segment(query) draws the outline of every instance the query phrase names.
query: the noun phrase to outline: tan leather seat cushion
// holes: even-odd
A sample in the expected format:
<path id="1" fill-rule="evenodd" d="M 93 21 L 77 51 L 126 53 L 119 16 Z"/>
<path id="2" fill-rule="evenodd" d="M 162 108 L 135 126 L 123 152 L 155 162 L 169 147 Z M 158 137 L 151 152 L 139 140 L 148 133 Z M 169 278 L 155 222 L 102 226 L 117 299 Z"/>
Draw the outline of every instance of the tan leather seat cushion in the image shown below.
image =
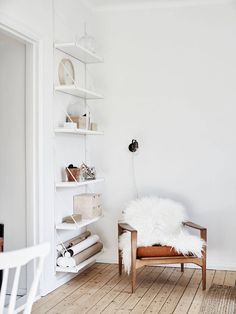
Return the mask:
<path id="1" fill-rule="evenodd" d="M 138 258 L 153 257 L 163 257 L 182 256 L 182 254 L 177 253 L 175 249 L 169 246 L 151 246 L 147 247 L 138 247 L 137 250 L 137 256 Z"/>

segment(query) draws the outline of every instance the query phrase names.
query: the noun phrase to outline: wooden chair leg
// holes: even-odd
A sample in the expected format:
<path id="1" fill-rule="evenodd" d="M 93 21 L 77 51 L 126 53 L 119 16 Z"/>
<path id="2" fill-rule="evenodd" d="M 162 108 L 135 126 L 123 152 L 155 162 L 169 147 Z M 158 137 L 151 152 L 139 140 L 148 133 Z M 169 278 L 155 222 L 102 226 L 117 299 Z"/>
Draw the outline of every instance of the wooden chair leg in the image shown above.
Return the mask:
<path id="1" fill-rule="evenodd" d="M 205 290 L 206 288 L 206 245 L 204 245 L 202 257 L 202 290 Z M 206 244 L 207 240 L 207 230 L 205 229 L 203 230 L 201 230 L 201 237 L 205 242 Z"/>
<path id="2" fill-rule="evenodd" d="M 136 285 L 136 260 L 137 242 L 137 232 L 132 232 L 131 235 L 131 277 L 132 293 L 135 291 Z"/>
<path id="3" fill-rule="evenodd" d="M 204 262 L 204 265 L 202 267 L 202 290 L 205 290 L 206 288 L 206 265 Z"/>
<path id="4" fill-rule="evenodd" d="M 136 286 L 136 269 L 135 265 L 132 265 L 131 281 L 132 293 L 134 293 Z"/>
<path id="5" fill-rule="evenodd" d="M 119 224 L 118 225 L 118 261 L 119 275 L 123 274 L 122 273 L 122 253 L 120 249 L 119 248 L 119 237 L 121 236 L 122 232 L 122 230 Z"/>
<path id="6" fill-rule="evenodd" d="M 122 275 L 122 254 L 121 250 L 118 250 L 119 262 L 119 266 L 118 264 L 119 268 L 119 275 Z"/>
<path id="7" fill-rule="evenodd" d="M 184 263 L 181 263 L 181 272 L 184 272 Z"/>

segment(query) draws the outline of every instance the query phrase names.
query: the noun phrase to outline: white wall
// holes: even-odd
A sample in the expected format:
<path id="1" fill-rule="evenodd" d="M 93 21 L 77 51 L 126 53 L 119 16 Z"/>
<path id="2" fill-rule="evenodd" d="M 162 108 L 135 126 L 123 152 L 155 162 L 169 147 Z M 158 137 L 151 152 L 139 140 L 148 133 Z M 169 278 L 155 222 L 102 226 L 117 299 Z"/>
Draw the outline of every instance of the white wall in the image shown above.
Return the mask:
<path id="1" fill-rule="evenodd" d="M 1 148 L 0 159 L 0 209 L 0 222 L 4 224 L 4 251 L 14 250 L 26 247 L 26 192 L 25 188 L 26 180 L 26 171 L 25 162 L 26 156 L 25 133 L 25 45 L 18 41 L 9 37 L 2 33 L 0 33 L 0 130 L 0 144 Z M 24 269 L 21 276 L 19 285 L 21 294 L 26 292 L 26 273 Z"/>
<path id="2" fill-rule="evenodd" d="M 98 18 L 93 26 L 94 14 L 77 1 L 56 0 L 55 5 L 64 22 L 57 16 L 54 31 L 56 40 L 69 40 L 81 35 L 82 26 L 85 20 L 89 21 L 90 32 L 100 37 L 98 41 L 102 41 L 105 63 L 98 68 L 103 71 L 97 87 L 104 92 L 106 99 L 93 105 L 98 123 L 104 126 L 105 134 L 104 139 L 89 138 L 91 156 L 95 156 L 94 162 L 100 173 L 104 172 L 106 179 L 104 194 L 105 218 L 99 226 L 100 231 L 107 249 L 103 261 L 116 261 L 116 223 L 126 202 L 134 197 L 132 179 L 131 156 L 126 150 L 131 139 L 135 137 L 140 141 L 140 150 L 135 160 L 139 190 L 141 195 L 157 194 L 174 198 L 183 202 L 188 207 L 190 216 L 195 221 L 206 225 L 209 230 L 209 265 L 221 268 L 235 268 L 235 253 L 232 249 L 234 244 L 235 232 L 234 228 L 236 199 L 235 192 L 236 185 L 234 161 L 236 152 L 235 147 L 234 104 L 236 96 L 234 90 L 234 82 L 236 66 L 235 59 L 236 46 L 234 37 L 236 25 L 235 10 L 231 5 L 185 7 L 148 10 L 108 11 L 96 13 Z M 54 138 L 53 129 L 56 117 L 60 116 L 57 105 L 61 105 L 62 101 L 56 94 L 53 99 L 53 36 L 52 1 L 44 0 L 0 0 L 0 19 L 7 17 L 35 33 L 41 38 L 43 46 L 42 85 L 43 94 L 42 113 L 43 170 L 41 176 L 43 189 L 40 201 L 41 229 L 41 241 L 50 241 L 52 245 L 52 252 L 45 265 L 42 289 L 44 294 L 69 278 L 64 275 L 60 276 L 55 274 L 54 192 L 54 167 L 54 148 L 63 147 L 59 139 Z M 62 152 L 62 159 L 55 159 L 61 166 L 67 159 L 67 155 Z M 71 158 L 75 158 L 76 153 L 73 149 Z"/>
<path id="3" fill-rule="evenodd" d="M 104 147 L 97 156 L 106 174 L 105 205 L 107 212 L 105 228 L 103 222 L 99 225 L 108 249 L 103 259 L 107 261 L 116 261 L 116 224 L 126 203 L 134 197 L 132 176 L 131 157 L 127 147 L 132 138 L 138 139 L 141 148 L 135 159 L 136 174 L 140 195 L 157 195 L 172 198 L 186 205 L 191 220 L 207 227 L 209 233 L 208 256 L 208 267 L 236 269 L 236 253 L 234 249 L 236 234 L 235 224 L 236 218 L 236 169 L 235 165 L 236 153 L 236 126 L 235 122 L 236 108 L 235 78 L 236 70 L 236 13 L 234 4 L 165 7 L 137 10 L 107 10 L 99 13 L 100 34 L 103 45 L 105 62 L 103 75 L 105 103 L 97 113 L 105 128 Z"/>

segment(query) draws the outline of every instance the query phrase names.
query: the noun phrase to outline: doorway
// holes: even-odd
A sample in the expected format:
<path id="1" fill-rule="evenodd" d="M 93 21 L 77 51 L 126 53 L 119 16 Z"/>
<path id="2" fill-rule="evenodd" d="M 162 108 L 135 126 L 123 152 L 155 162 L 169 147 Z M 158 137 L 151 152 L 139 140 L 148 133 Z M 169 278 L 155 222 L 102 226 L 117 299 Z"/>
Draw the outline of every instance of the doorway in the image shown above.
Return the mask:
<path id="1" fill-rule="evenodd" d="M 39 163 L 38 154 L 39 132 L 38 127 L 39 113 L 38 109 L 39 89 L 38 67 L 39 61 L 39 43 L 35 40 L 16 31 L 9 25 L 0 24 L 0 137 L 0 222 L 4 227 L 4 251 L 8 251 L 15 250 L 34 245 L 38 243 L 39 235 L 39 212 L 38 208 L 39 186 Z M 35 264 L 31 262 L 22 272 L 20 279 L 18 293 L 19 299 L 16 306 L 23 304 L 34 276 Z M 11 278 L 8 283 L 11 285 Z"/>
<path id="2" fill-rule="evenodd" d="M 1 210 L 0 221 L 4 226 L 4 251 L 8 251 L 20 249 L 27 246 L 26 219 L 26 131 L 25 127 L 26 123 L 26 118 L 25 114 L 26 110 L 25 102 L 26 88 L 26 68 L 25 64 L 26 54 L 26 44 L 0 31 L 0 130 L 0 144 L 1 148 L 0 159 L 0 206 Z M 18 294 L 21 296 L 26 294 L 27 288 L 26 269 L 23 269 L 21 275 Z"/>

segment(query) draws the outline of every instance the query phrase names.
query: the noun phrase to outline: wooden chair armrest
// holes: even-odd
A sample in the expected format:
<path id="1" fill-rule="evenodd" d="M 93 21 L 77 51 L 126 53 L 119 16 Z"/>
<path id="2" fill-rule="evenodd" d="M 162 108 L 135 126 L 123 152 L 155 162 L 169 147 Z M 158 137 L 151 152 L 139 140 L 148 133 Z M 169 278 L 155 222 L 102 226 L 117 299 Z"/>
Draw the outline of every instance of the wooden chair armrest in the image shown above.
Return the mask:
<path id="1" fill-rule="evenodd" d="M 134 265 L 136 260 L 137 242 L 137 230 L 130 226 L 129 224 L 125 223 L 118 223 L 118 237 L 122 235 L 125 231 L 127 231 L 131 233 L 131 257 L 132 265 Z M 132 270 L 134 267 L 135 266 L 132 266 Z"/>
<path id="2" fill-rule="evenodd" d="M 132 233 L 132 232 L 136 232 L 137 234 L 137 230 L 130 226 L 129 224 L 125 223 L 118 223 L 118 226 L 120 230 L 124 231 L 128 231 Z"/>
<path id="3" fill-rule="evenodd" d="M 188 227 L 200 230 L 204 230 L 208 229 L 192 222 L 188 221 L 187 222 L 183 222 L 183 225 Z"/>
<path id="4" fill-rule="evenodd" d="M 191 228 L 196 229 L 200 231 L 200 235 L 201 239 L 205 241 L 206 244 L 207 240 L 207 228 L 201 226 L 189 221 L 185 222 L 183 222 L 183 225 Z"/>

